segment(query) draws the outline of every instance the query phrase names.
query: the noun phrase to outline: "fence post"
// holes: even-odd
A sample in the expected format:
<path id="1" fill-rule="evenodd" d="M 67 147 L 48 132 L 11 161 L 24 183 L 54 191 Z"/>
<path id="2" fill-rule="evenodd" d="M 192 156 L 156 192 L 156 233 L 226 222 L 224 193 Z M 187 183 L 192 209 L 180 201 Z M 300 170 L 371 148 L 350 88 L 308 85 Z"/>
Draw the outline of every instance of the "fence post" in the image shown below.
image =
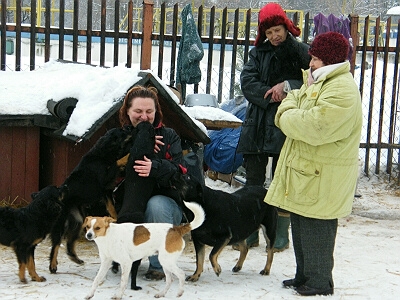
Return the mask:
<path id="1" fill-rule="evenodd" d="M 141 70 L 147 70 L 151 69 L 151 61 L 152 39 L 153 15 L 153 10 L 154 2 L 151 0 L 143 0 L 143 15 L 142 38 L 141 57 L 140 66 Z"/>
<path id="2" fill-rule="evenodd" d="M 352 52 L 352 56 L 350 62 L 351 68 L 351 72 L 354 77 L 355 66 L 356 60 L 357 48 L 359 44 L 359 35 L 358 28 L 359 16 L 355 14 L 350 14 L 349 19 L 350 17 L 350 34 L 352 38 L 353 47 Z"/>

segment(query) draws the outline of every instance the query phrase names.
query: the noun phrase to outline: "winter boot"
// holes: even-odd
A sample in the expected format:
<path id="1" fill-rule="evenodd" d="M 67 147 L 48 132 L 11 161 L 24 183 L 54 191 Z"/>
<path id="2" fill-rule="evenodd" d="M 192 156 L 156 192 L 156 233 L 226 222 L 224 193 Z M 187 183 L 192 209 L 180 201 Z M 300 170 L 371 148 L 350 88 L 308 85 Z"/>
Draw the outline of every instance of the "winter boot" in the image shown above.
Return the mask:
<path id="1" fill-rule="evenodd" d="M 246 240 L 247 246 L 248 248 L 257 247 L 259 246 L 259 231 L 257 230 L 251 234 Z M 235 250 L 239 250 L 239 248 L 238 244 L 233 244 L 232 247 Z"/>
<path id="2" fill-rule="evenodd" d="M 259 230 L 257 230 L 251 234 L 246 240 L 246 241 L 248 248 L 257 247 L 259 246 Z"/>
<path id="3" fill-rule="evenodd" d="M 288 230 L 290 223 L 290 214 L 286 212 L 278 212 L 277 233 L 275 243 L 273 249 L 274 252 L 281 252 L 288 248 L 289 246 L 289 235 Z"/>

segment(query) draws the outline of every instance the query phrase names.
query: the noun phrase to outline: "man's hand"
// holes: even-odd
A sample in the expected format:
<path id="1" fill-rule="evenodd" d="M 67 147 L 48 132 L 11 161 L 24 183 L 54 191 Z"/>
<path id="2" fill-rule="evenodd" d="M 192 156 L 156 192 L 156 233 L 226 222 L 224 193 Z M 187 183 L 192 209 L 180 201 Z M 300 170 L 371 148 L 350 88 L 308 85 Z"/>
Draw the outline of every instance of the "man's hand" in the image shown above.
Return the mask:
<path id="1" fill-rule="evenodd" d="M 265 95 L 264 94 L 264 99 L 266 99 L 271 93 L 271 102 L 280 102 L 286 97 L 286 93 L 283 91 L 284 87 L 284 82 L 282 82 L 277 84 L 267 91 Z"/>

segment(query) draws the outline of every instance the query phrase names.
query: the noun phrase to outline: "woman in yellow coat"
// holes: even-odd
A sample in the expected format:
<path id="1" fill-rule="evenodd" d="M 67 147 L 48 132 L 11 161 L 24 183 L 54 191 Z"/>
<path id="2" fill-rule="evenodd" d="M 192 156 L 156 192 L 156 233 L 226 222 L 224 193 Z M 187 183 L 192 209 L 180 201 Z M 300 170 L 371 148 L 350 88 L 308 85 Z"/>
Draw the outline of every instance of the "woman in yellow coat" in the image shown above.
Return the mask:
<path id="1" fill-rule="evenodd" d="M 349 50 L 349 42 L 340 34 L 333 31 L 316 36 L 309 50 L 311 56 L 310 69 L 303 74 L 304 83 L 300 89 L 291 91 L 279 106 L 275 119 L 275 123 L 287 137 L 281 152 L 274 178 L 266 197 L 265 202 L 290 212 L 293 244 L 297 265 L 295 278 L 283 281 L 283 286 L 295 288 L 298 294 L 306 296 L 334 294 L 332 272 L 334 261 L 333 254 L 337 230 L 338 219 L 351 213 L 358 174 L 358 155 L 362 124 L 362 113 L 360 93 L 350 72 L 350 63 L 346 61 Z"/>

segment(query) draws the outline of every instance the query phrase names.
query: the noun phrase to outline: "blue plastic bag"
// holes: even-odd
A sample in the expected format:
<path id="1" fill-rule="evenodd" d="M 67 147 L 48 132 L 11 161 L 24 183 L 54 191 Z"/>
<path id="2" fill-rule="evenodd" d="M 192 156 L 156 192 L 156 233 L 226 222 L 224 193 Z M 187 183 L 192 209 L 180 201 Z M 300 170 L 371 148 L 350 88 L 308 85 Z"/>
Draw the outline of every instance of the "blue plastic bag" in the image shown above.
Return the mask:
<path id="1" fill-rule="evenodd" d="M 243 161 L 243 155 L 239 153 L 236 153 L 236 150 L 242 127 L 237 128 L 226 128 L 219 130 L 213 130 L 208 132 L 211 142 L 204 147 L 204 162 L 211 170 L 226 174 L 234 173 L 238 167 L 242 165 Z M 231 113 L 243 121 L 245 116 L 248 101 L 242 97 L 238 98 L 232 99 L 223 103 L 220 108 Z"/>

